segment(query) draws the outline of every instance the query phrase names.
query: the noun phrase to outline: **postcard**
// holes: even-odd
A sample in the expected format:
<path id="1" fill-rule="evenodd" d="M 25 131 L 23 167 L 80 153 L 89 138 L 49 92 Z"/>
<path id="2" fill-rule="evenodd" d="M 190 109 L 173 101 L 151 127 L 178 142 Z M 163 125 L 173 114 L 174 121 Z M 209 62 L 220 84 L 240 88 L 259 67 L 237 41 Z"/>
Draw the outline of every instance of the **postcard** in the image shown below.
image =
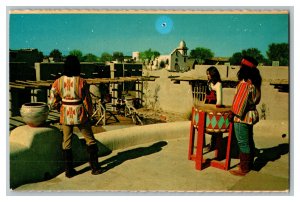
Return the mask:
<path id="1" fill-rule="evenodd" d="M 287 195 L 291 192 L 290 152 L 291 144 L 289 99 L 290 95 L 289 71 L 291 67 L 290 55 L 291 17 L 289 9 L 261 8 L 250 9 L 206 9 L 72 9 L 65 8 L 27 9 L 11 9 L 8 14 L 9 58 L 9 142 L 9 189 L 11 193 L 60 193 L 133 194 L 158 194 L 187 193 L 196 194 L 241 193 L 273 193 Z"/>

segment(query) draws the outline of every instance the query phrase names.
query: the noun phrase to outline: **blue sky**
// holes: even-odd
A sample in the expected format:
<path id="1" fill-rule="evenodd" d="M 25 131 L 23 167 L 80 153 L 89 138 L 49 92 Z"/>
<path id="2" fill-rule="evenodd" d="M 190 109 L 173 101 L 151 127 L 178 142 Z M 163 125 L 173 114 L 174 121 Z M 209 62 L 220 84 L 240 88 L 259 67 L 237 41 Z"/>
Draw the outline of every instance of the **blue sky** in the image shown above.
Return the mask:
<path id="1" fill-rule="evenodd" d="M 59 49 L 64 55 L 68 54 L 71 50 L 77 49 L 81 50 L 83 54 L 92 53 L 99 56 L 104 52 L 112 53 L 115 51 L 120 51 L 129 56 L 134 51 L 144 51 L 150 48 L 163 54 L 167 54 L 177 47 L 181 40 L 185 41 L 189 51 L 198 47 L 202 47 L 211 49 L 215 56 L 224 57 L 230 57 L 233 53 L 250 48 L 258 48 L 264 56 L 270 43 L 288 43 L 289 39 L 289 18 L 288 14 L 10 14 L 9 19 L 9 48 L 14 50 L 24 48 L 37 48 L 46 55 L 53 49 Z"/>

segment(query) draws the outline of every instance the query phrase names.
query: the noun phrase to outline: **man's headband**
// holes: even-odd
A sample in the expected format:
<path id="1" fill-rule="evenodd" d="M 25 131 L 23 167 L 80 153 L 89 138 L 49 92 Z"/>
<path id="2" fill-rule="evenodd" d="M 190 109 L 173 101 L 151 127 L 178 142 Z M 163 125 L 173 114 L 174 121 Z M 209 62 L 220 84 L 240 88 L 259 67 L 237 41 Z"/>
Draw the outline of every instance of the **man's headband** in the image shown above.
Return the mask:
<path id="1" fill-rule="evenodd" d="M 256 65 L 255 65 L 251 62 L 245 59 L 242 59 L 241 64 L 252 68 L 256 68 Z"/>

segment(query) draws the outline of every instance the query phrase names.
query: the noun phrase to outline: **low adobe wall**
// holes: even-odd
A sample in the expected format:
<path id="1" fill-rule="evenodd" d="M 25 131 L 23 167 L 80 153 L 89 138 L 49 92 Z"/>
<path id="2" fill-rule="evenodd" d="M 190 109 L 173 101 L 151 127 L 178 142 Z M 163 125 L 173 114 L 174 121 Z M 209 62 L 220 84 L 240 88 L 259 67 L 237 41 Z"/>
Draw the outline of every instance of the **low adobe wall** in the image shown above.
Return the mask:
<path id="1" fill-rule="evenodd" d="M 211 66 L 215 66 L 219 71 L 222 80 L 229 79 L 236 79 L 237 77 L 237 73 L 240 67 L 241 66 L 237 66 L 217 65 L 196 65 L 194 70 L 184 73 L 185 76 L 190 75 L 197 76 L 202 77 L 200 76 L 206 77 L 206 70 Z M 287 66 L 258 66 L 261 75 L 263 80 L 266 81 L 281 79 L 289 79 L 289 67 Z"/>
<path id="2" fill-rule="evenodd" d="M 163 111 L 181 113 L 189 113 L 193 105 L 192 87 L 188 81 L 180 81 L 180 84 L 176 84 L 168 77 L 173 76 L 199 78 L 206 78 L 206 70 L 211 65 L 197 65 L 195 69 L 184 73 L 174 72 L 170 72 L 164 69 L 153 71 L 145 71 L 143 75 L 159 76 L 153 81 L 148 81 L 148 89 L 146 89 L 144 84 L 144 93 L 148 93 L 149 100 L 153 101 L 155 89 L 159 89 L 157 96 L 158 96 L 157 103 L 157 108 L 159 108 Z M 271 80 L 284 79 L 288 80 L 289 76 L 289 68 L 287 67 L 260 66 L 259 68 L 263 79 L 262 88 L 262 95 L 260 103 L 257 107 L 260 114 L 263 110 L 265 111 L 267 120 L 289 120 L 289 93 L 283 92 L 279 92 L 270 83 Z M 219 70 L 223 80 L 228 79 L 232 79 L 236 80 L 236 74 L 239 68 L 232 66 L 230 69 L 228 78 L 226 78 L 226 66 L 222 65 L 215 65 Z M 223 104 L 231 106 L 235 92 L 235 88 L 223 88 Z"/>
<path id="3" fill-rule="evenodd" d="M 47 180 L 59 174 L 64 171 L 64 162 L 62 156 L 62 136 L 61 131 L 54 127 L 39 127 L 35 128 L 25 125 L 17 128 L 12 131 L 9 138 L 10 148 L 10 188 L 15 188 L 24 184 Z M 121 149 L 136 145 L 164 140 L 175 138 L 186 137 L 189 135 L 190 121 L 184 121 L 182 122 L 165 123 L 159 124 L 133 127 L 109 131 L 95 134 L 95 136 L 99 150 L 98 156 L 108 155 L 113 150 Z M 86 148 L 84 139 L 78 138 L 78 135 L 73 135 L 72 148 L 75 165 L 76 166 L 86 163 L 88 160 L 88 154 Z"/>

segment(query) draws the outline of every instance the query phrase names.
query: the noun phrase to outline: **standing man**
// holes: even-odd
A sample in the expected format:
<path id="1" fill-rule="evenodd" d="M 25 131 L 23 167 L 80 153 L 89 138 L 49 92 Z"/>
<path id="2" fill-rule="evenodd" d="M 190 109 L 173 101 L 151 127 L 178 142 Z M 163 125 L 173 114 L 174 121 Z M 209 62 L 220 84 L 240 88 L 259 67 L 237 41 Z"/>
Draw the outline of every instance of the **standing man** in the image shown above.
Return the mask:
<path id="1" fill-rule="evenodd" d="M 71 145 L 73 131 L 73 127 L 76 126 L 79 128 L 85 139 L 89 156 L 89 161 L 93 175 L 97 175 L 101 173 L 98 163 L 98 154 L 97 156 L 98 149 L 94 135 L 88 117 L 92 115 L 93 110 L 92 107 L 92 103 L 89 91 L 89 87 L 86 81 L 80 77 L 80 62 L 76 56 L 67 56 L 64 66 L 64 71 L 62 76 L 53 83 L 50 93 L 50 109 L 56 109 L 60 110 L 60 123 L 62 124 L 63 132 L 63 143 L 62 141 L 63 156 L 65 163 L 65 173 L 66 177 L 70 178 L 76 175 L 76 171 L 73 167 L 73 159 Z"/>

